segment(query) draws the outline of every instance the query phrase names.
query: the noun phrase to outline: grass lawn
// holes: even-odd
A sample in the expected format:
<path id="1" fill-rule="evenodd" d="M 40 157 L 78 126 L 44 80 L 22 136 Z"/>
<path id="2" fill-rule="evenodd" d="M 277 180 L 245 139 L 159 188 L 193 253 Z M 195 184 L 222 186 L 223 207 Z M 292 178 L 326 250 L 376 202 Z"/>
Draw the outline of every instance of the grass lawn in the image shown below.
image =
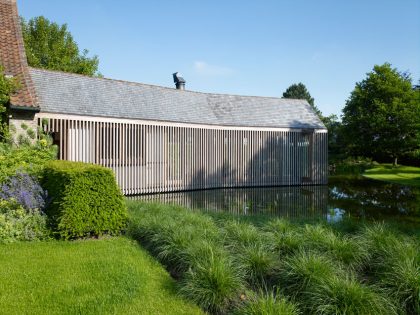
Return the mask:
<path id="1" fill-rule="evenodd" d="M 420 167 L 402 166 L 402 165 L 395 167 L 390 164 L 382 164 L 374 168 L 367 170 L 363 175 L 368 178 L 390 182 L 399 184 L 404 185 L 415 186 L 420 187 Z"/>
<path id="2" fill-rule="evenodd" d="M 175 289 L 175 283 L 162 266 L 134 241 L 124 237 L 68 242 L 58 241 L 31 243 L 17 243 L 0 245 L 0 314 L 203 314 L 199 308 L 179 297 Z"/>

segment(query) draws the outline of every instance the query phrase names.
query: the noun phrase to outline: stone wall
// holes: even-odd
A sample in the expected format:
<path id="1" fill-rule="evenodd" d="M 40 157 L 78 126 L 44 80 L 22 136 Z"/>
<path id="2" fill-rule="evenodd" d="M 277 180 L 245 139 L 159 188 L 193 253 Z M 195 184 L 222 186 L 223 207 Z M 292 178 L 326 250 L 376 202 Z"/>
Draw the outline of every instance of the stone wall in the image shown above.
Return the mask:
<path id="1" fill-rule="evenodd" d="M 37 129 L 37 125 L 36 112 L 32 111 L 22 110 L 11 110 L 9 118 L 9 125 L 13 135 L 13 139 L 17 144 L 20 135 L 27 136 L 33 133 L 27 130 L 33 130 L 36 140 Z"/>

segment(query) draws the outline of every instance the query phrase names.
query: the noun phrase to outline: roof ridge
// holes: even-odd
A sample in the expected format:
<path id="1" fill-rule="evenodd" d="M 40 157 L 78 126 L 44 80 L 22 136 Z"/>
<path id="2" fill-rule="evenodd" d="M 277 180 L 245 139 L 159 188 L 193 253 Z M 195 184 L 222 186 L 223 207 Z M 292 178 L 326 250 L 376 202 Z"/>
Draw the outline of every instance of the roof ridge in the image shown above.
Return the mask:
<path id="1" fill-rule="evenodd" d="M 54 70 L 41 68 L 29 67 L 30 70 L 41 71 L 46 72 L 50 72 L 67 75 L 74 76 L 82 77 L 87 79 L 100 80 L 104 80 L 113 82 L 117 82 L 130 84 L 161 88 L 176 92 L 177 91 L 175 88 L 153 84 L 132 81 L 102 77 L 96 77 L 82 74 L 67 72 L 59 70 Z M 209 96 L 214 95 L 238 97 L 271 99 L 303 102 L 307 102 L 306 100 L 300 99 L 285 98 L 281 97 L 267 96 L 245 95 L 234 94 L 222 93 L 217 93 L 197 91 L 189 90 L 182 90 L 181 93 L 192 93 L 208 95 Z"/>

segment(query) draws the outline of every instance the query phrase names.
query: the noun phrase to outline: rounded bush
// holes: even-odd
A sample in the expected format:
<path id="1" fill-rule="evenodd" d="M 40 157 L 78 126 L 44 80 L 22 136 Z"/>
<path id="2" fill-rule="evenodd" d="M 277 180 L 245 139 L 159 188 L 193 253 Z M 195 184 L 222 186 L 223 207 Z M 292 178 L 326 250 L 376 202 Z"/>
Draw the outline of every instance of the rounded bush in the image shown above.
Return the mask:
<path id="1" fill-rule="evenodd" d="M 46 164 L 44 170 L 42 184 L 43 188 L 47 190 L 51 201 L 45 211 L 49 217 L 52 226 L 59 236 L 65 239 L 76 238 L 90 236 L 98 236 L 104 234 L 118 234 L 126 227 L 127 215 L 127 209 L 121 192 L 115 180 L 112 170 L 96 165 L 79 162 L 63 161 L 53 161 Z"/>

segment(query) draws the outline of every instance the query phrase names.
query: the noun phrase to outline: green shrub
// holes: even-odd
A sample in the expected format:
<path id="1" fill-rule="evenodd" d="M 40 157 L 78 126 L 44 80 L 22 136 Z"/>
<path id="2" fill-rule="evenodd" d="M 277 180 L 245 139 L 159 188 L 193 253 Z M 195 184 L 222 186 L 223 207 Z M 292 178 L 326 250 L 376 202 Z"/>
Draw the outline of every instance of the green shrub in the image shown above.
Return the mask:
<path id="1" fill-rule="evenodd" d="M 0 143 L 0 183 L 5 182 L 7 178 L 15 174 L 19 171 L 35 176 L 38 178 L 40 177 L 44 166 L 47 162 L 55 159 L 57 154 L 57 146 L 51 146 L 46 139 L 43 139 L 38 141 L 33 145 L 22 146 L 18 147 L 5 143 Z"/>
<path id="2" fill-rule="evenodd" d="M 5 243 L 17 241 L 31 241 L 47 239 L 50 235 L 46 222 L 46 216 L 40 211 L 38 209 L 28 210 L 14 200 L 8 200 L 0 199 L 0 243 Z"/>
<path id="3" fill-rule="evenodd" d="M 256 297 L 252 297 L 241 307 L 234 314 L 249 315 L 296 315 L 300 314 L 297 306 L 283 297 L 271 293 L 267 294 L 260 294 Z"/>
<path id="4" fill-rule="evenodd" d="M 127 211 L 122 194 L 117 186 L 112 170 L 96 165 L 78 162 L 62 161 L 53 161 L 46 164 L 43 177 L 42 184 L 47 191 L 51 199 L 50 205 L 46 208 L 46 212 L 50 219 L 53 228 L 61 237 L 66 239 L 90 236 L 96 236 L 104 234 L 118 234 L 126 227 Z"/>
<path id="5" fill-rule="evenodd" d="M 359 175 L 363 173 L 368 169 L 373 167 L 376 164 L 371 159 L 363 157 L 359 157 L 355 158 L 353 157 L 349 157 L 344 160 L 338 161 L 337 163 L 333 163 L 329 165 L 329 171 L 330 175 Z"/>

